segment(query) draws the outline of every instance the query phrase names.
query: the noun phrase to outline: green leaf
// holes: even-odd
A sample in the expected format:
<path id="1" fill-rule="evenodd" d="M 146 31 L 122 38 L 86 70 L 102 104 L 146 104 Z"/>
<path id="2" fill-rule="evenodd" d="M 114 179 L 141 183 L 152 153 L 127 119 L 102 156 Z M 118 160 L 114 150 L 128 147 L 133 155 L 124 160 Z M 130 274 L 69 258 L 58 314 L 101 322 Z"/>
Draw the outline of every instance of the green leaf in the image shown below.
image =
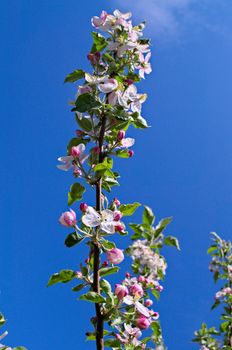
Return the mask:
<path id="1" fill-rule="evenodd" d="M 144 206 L 143 219 L 143 223 L 148 225 L 150 226 L 154 223 L 155 217 L 155 215 L 153 213 L 151 208 L 147 206 Z"/>
<path id="2" fill-rule="evenodd" d="M 95 107 L 101 106 L 100 105 L 100 104 L 95 98 L 92 94 L 88 93 L 84 93 L 84 94 L 79 95 L 75 103 L 76 107 L 76 110 L 82 113 L 86 112 Z"/>
<path id="3" fill-rule="evenodd" d="M 106 250 L 110 250 L 116 247 L 114 242 L 109 242 L 111 241 L 104 240 L 102 243 L 103 250 L 108 251 Z"/>
<path id="4" fill-rule="evenodd" d="M 173 246 L 177 248 L 179 251 L 180 249 L 180 247 L 179 242 L 177 238 L 172 236 L 168 236 L 164 238 L 164 244 L 168 245 L 169 246 Z"/>
<path id="5" fill-rule="evenodd" d="M 133 202 L 135 203 L 125 205 L 121 205 L 119 208 L 119 210 L 123 215 L 124 216 L 129 216 L 133 215 L 133 214 L 138 207 L 142 205 L 141 204 L 137 202 Z"/>
<path id="6" fill-rule="evenodd" d="M 77 244 L 81 243 L 85 237 L 80 236 L 77 232 L 72 232 L 74 233 L 69 234 L 65 240 L 65 244 L 68 248 L 72 247 Z"/>
<path id="7" fill-rule="evenodd" d="M 76 278 L 76 274 L 75 271 L 71 270 L 62 270 L 58 273 L 56 273 L 51 276 L 48 282 L 47 286 L 50 286 L 59 283 L 66 283 Z"/>
<path id="8" fill-rule="evenodd" d="M 158 338 L 162 335 L 160 334 L 162 334 L 160 324 L 158 321 L 154 321 L 156 322 L 152 322 L 150 328 L 151 326 L 152 331 L 153 329 L 153 333 L 157 339 Z"/>
<path id="9" fill-rule="evenodd" d="M 3 315 L 3 314 L 0 313 L 0 327 L 2 327 L 5 323 L 6 321 Z"/>
<path id="10" fill-rule="evenodd" d="M 172 217 L 168 217 L 163 219 L 158 223 L 158 224 L 155 229 L 155 237 L 157 237 L 168 225 L 172 220 Z"/>
<path id="11" fill-rule="evenodd" d="M 96 32 L 92 32 L 92 36 L 93 36 L 94 43 L 91 50 L 92 53 L 99 52 L 100 52 L 107 46 L 107 42 L 105 38 L 106 37 L 104 37 L 100 34 Z"/>
<path id="12" fill-rule="evenodd" d="M 100 271 L 100 275 L 101 277 L 116 273 L 118 272 L 119 268 L 120 267 L 103 267 L 105 268 L 101 268 Z"/>
<path id="13" fill-rule="evenodd" d="M 72 291 L 77 292 L 83 289 L 86 285 L 87 284 L 80 284 L 72 288 Z"/>
<path id="14" fill-rule="evenodd" d="M 152 289 L 152 294 L 154 295 L 157 300 L 159 300 L 160 296 L 159 292 L 158 291 L 154 289 L 153 291 Z"/>
<path id="15" fill-rule="evenodd" d="M 133 124 L 135 128 L 138 128 L 142 129 L 147 128 L 149 127 L 146 120 L 142 117 L 140 116 L 136 118 L 133 122 Z"/>
<path id="16" fill-rule="evenodd" d="M 82 129 L 87 132 L 91 131 L 92 129 L 92 125 L 90 119 L 84 116 L 81 119 L 76 116 L 76 121 L 81 129 Z"/>
<path id="17" fill-rule="evenodd" d="M 70 190 L 68 194 L 68 204 L 69 206 L 73 204 L 76 201 L 78 201 L 82 199 L 82 196 L 85 191 L 86 191 L 85 187 L 78 183 L 74 183 L 70 188 Z"/>
<path id="18" fill-rule="evenodd" d="M 207 254 L 210 254 L 214 251 L 218 249 L 218 246 L 216 245 L 212 245 L 212 247 L 211 245 L 207 251 Z"/>
<path id="19" fill-rule="evenodd" d="M 111 293 L 111 285 L 107 280 L 103 279 L 100 281 L 100 285 L 103 292 L 107 294 Z"/>
<path id="20" fill-rule="evenodd" d="M 64 83 L 68 82 L 72 83 L 76 81 L 85 77 L 85 72 L 82 70 L 76 70 L 71 73 L 67 75 L 64 81 Z"/>
<path id="21" fill-rule="evenodd" d="M 96 303 L 103 303 L 105 302 L 105 298 L 99 294 L 95 292 L 91 292 L 93 291 L 89 292 L 85 294 L 83 294 L 80 298 L 80 300 L 85 300 Z"/>
<path id="22" fill-rule="evenodd" d="M 121 158 L 129 158 L 130 157 L 129 154 L 127 150 L 122 150 L 120 149 L 116 151 L 116 155 Z"/>
<path id="23" fill-rule="evenodd" d="M 104 345 L 106 346 L 104 347 L 115 348 L 120 348 L 121 343 L 120 345 L 120 343 L 117 339 L 113 338 L 108 338 L 110 339 L 106 339 Z"/>
<path id="24" fill-rule="evenodd" d="M 18 347 L 12 349 L 14 350 L 28 350 L 24 347 L 20 346 Z M 10 349 L 8 347 L 5 349 Z"/>

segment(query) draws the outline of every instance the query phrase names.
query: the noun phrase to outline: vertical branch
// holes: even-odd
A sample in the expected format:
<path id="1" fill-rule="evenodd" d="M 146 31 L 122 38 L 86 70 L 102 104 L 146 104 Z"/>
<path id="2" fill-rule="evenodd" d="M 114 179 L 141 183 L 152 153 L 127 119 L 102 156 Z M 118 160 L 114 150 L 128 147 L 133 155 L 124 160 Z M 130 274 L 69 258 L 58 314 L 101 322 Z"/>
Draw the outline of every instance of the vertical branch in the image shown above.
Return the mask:
<path id="1" fill-rule="evenodd" d="M 96 316 L 96 342 L 97 350 L 104 350 L 104 324 L 103 317 L 101 311 L 101 305 L 97 303 L 95 304 Z M 93 285 L 93 289 L 96 293 L 100 293 L 100 275 L 99 271 L 100 265 L 100 249 L 97 240 L 98 237 L 96 237 L 96 241 L 94 244 L 94 270 Z M 104 159 L 104 153 L 103 146 L 105 130 L 106 122 L 106 117 L 103 115 L 99 138 L 99 163 L 102 163 Z M 102 209 L 101 201 L 102 189 L 102 180 L 103 179 L 99 178 L 96 183 L 96 209 L 99 213 Z"/>

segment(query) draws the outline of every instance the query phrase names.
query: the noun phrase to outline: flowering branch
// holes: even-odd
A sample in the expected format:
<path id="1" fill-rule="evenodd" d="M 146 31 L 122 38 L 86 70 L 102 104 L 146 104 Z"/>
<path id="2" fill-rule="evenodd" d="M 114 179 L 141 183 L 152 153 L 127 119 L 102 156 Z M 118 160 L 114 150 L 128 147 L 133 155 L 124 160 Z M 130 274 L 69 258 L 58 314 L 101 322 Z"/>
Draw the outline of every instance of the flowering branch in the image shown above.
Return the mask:
<path id="1" fill-rule="evenodd" d="M 226 241 L 220 238 L 216 233 L 212 233 L 213 237 L 213 243 L 208 250 L 208 253 L 213 257 L 209 267 L 211 272 L 213 272 L 215 282 L 220 281 L 221 283 L 221 289 L 215 294 L 215 301 L 212 307 L 214 309 L 219 306 L 223 306 L 224 311 L 219 319 L 222 321 L 218 330 L 215 327 L 207 328 L 206 324 L 202 324 L 201 329 L 195 333 L 196 338 L 192 341 L 199 343 L 201 346 L 201 350 L 232 350 L 232 245 L 230 241 Z"/>
<path id="2" fill-rule="evenodd" d="M 158 225 L 154 226 L 154 215 L 150 207 L 144 207 L 142 223 L 128 225 L 135 232 L 132 236 L 133 244 L 124 251 L 132 258 L 132 274 L 127 272 L 124 280 L 117 284 L 114 291 L 110 283 L 102 277 L 116 273 L 119 269 L 118 265 L 124 260 L 124 253 L 110 238 L 115 234 L 128 235 L 123 218 L 132 215 L 141 204 L 137 202 L 123 205 L 116 198 L 108 199 L 106 193 L 110 193 L 113 186 L 119 185 L 119 173 L 114 170 L 113 157 L 130 158 L 135 154 L 131 148 L 135 142 L 133 138 L 125 136 L 130 125 L 143 130 L 149 126 L 141 114 L 142 106 L 148 95 L 139 93 L 135 84 L 151 72 L 149 40 L 143 37 L 144 22 L 133 27 L 130 13 L 122 13 L 116 9 L 112 15 L 103 11 L 99 17 L 92 17 L 92 24 L 95 29 L 103 31 L 104 35 L 93 32 L 93 46 L 87 57 L 93 69 L 91 73 L 78 69 L 67 76 L 65 82 L 75 82 L 83 78 L 83 84 L 78 86 L 75 100 L 72 104 L 78 126 L 75 137 L 68 144 L 66 156 L 58 158 L 61 163 L 58 168 L 65 171 L 72 170 L 73 176 L 81 181 L 71 185 L 68 197 L 69 206 L 82 199 L 88 185 L 96 190 L 96 202 L 94 207 L 83 202 L 79 205 L 81 216 L 78 221 L 76 211 L 71 209 L 63 213 L 59 220 L 62 225 L 75 230 L 66 237 L 65 244 L 69 248 L 85 241 L 89 248 L 88 258 L 80 266 L 80 271 L 70 270 L 62 270 L 51 277 L 47 285 L 52 285 L 60 282 L 64 283 L 78 279 L 80 283 L 72 289 L 75 293 L 87 288 L 87 292 L 81 295 L 80 299 L 95 303 L 96 316 L 91 319 L 94 330 L 87 333 L 87 339 L 96 341 L 96 350 L 103 350 L 105 345 L 117 350 L 150 349 L 153 343 L 163 348 L 163 342 L 158 312 L 151 309 L 152 304 L 151 295 L 158 297 L 163 288 L 159 282 L 164 278 L 167 265 L 160 251 L 164 244 L 179 248 L 178 241 L 172 236 L 165 237 L 163 231 L 170 222 L 170 218 L 162 219 Z M 143 330 L 152 329 L 152 334 L 140 340 Z M 101 254 L 106 254 L 106 261 L 101 261 Z"/>

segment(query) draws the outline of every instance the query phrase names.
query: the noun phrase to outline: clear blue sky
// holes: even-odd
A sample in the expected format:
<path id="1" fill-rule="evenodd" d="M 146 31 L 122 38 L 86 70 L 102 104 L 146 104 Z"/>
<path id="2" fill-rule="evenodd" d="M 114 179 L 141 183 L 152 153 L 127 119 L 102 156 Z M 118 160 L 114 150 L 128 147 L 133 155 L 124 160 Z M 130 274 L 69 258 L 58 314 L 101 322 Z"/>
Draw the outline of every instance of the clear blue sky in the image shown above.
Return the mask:
<path id="1" fill-rule="evenodd" d="M 66 194 L 72 178 L 56 169 L 56 157 L 64 154 L 67 141 L 72 137 L 75 124 L 67 103 L 75 93 L 74 86 L 63 85 L 64 75 L 79 67 L 89 68 L 85 57 L 91 45 L 91 31 L 90 18 L 104 9 L 110 11 L 116 8 L 134 10 L 135 19 L 147 19 L 148 27 L 147 33 L 153 40 L 153 74 L 139 87 L 150 95 L 143 112 L 152 128 L 143 132 L 131 130 L 131 135 L 137 137 L 134 159 L 120 161 L 122 175 L 121 187 L 114 192 L 124 203 L 138 200 L 153 207 L 158 218 L 173 215 L 174 221 L 168 232 L 179 237 L 182 249 L 180 253 L 170 249 L 166 251 L 169 266 L 163 295 L 156 309 L 160 312 L 165 338 L 170 350 L 197 349 L 190 341 L 194 330 L 199 327 L 203 320 L 213 324 L 216 314 L 209 311 L 215 290 L 208 268 L 209 259 L 206 255 L 210 231 L 215 230 L 227 239 L 231 237 L 232 193 L 231 175 L 232 171 L 232 100 L 231 96 L 232 60 L 232 8 L 228 1 L 181 1 L 165 2 L 145 0 L 141 9 L 136 1 L 115 1 L 41 0 L 1 0 L 0 9 L 1 54 L 0 58 L 1 94 L 0 112 L 1 116 L 0 140 L 1 144 L 0 203 L 1 231 L 0 264 L 0 308 L 8 318 L 8 342 L 14 345 L 23 344 L 30 350 L 94 349 L 93 344 L 85 343 L 84 333 L 89 330 L 89 317 L 93 315 L 93 307 L 86 302 L 76 302 L 77 296 L 70 291 L 70 285 L 59 285 L 46 289 L 48 276 L 62 268 L 77 268 L 79 262 L 85 258 L 86 251 L 82 247 L 69 250 L 64 247 L 63 242 L 67 231 L 56 222 L 59 214 L 66 209 Z M 126 247 L 127 239 L 119 239 L 119 247 Z M 93 193 L 87 193 L 86 200 L 91 203 Z"/>

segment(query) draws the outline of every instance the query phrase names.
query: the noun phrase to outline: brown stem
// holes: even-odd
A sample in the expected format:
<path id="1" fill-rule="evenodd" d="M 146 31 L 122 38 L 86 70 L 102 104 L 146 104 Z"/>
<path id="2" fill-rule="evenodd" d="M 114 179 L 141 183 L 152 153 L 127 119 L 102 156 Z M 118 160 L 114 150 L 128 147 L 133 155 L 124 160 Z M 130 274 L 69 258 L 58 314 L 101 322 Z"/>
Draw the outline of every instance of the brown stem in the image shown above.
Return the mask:
<path id="1" fill-rule="evenodd" d="M 103 316 L 101 310 L 101 304 L 95 304 L 96 316 L 96 342 L 97 350 L 104 350 L 104 323 Z M 98 237 L 96 237 L 96 241 L 94 244 L 94 266 L 93 285 L 93 289 L 96 293 L 100 293 L 100 275 L 99 271 L 100 265 L 100 249 L 98 243 Z M 104 159 L 104 153 L 103 146 L 104 138 L 106 123 L 106 118 L 104 115 L 102 118 L 102 123 L 100 131 L 99 140 L 99 150 L 100 148 L 99 157 L 99 163 L 102 163 Z M 103 179 L 99 178 L 96 183 L 96 209 L 99 213 L 102 209 L 101 201 L 102 189 L 102 180 Z"/>

